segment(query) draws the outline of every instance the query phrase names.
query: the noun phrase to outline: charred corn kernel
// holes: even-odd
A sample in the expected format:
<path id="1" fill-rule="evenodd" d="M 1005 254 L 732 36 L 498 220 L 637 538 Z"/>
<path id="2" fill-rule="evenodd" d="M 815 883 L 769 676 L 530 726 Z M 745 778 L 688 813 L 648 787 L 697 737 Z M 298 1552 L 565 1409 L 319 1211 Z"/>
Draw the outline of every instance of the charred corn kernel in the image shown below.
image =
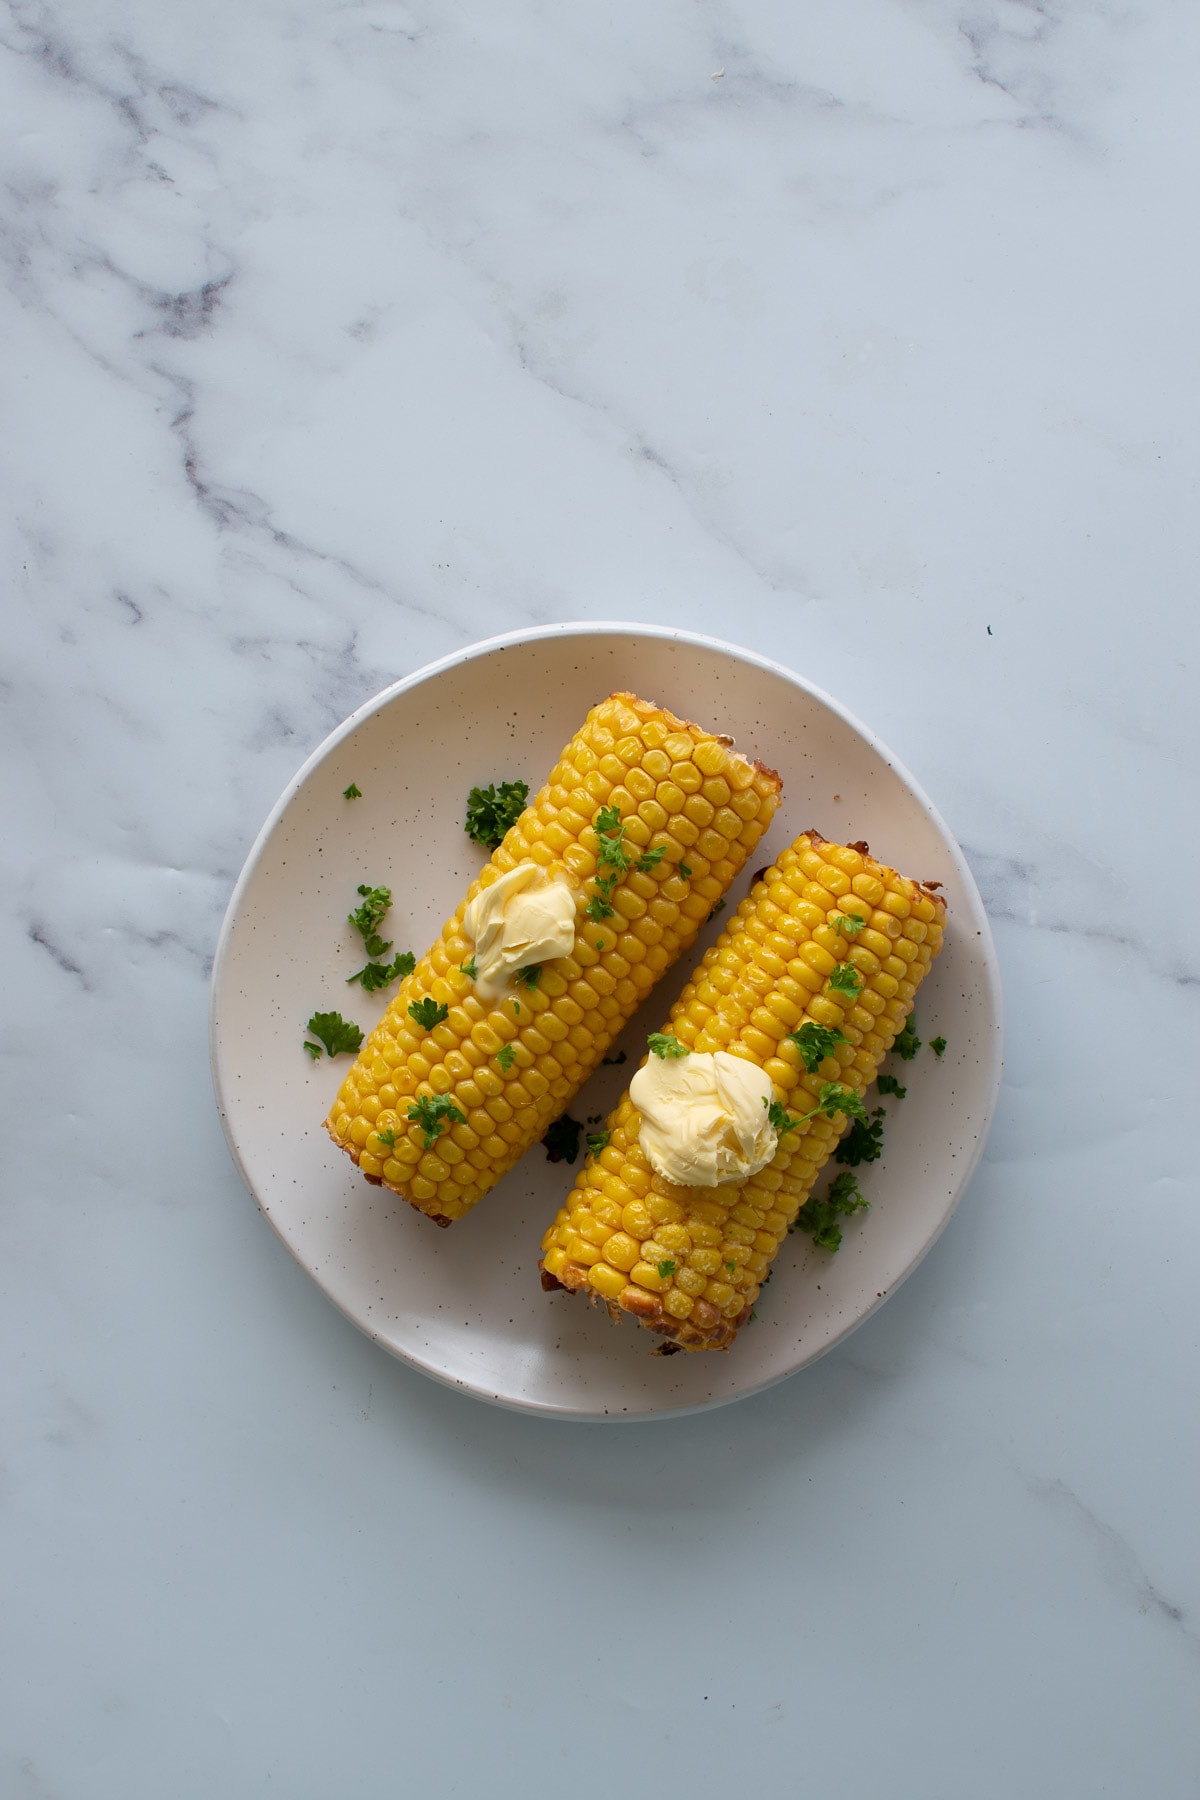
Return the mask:
<path id="1" fill-rule="evenodd" d="M 697 1051 L 725 1048 L 768 1069 L 780 1098 L 798 1115 L 815 1105 L 823 1082 L 835 1078 L 860 1091 L 871 1083 L 910 1010 L 912 996 L 941 945 L 945 908 L 940 898 L 870 857 L 863 847 L 833 845 L 814 832 L 804 834 L 754 886 L 688 982 L 663 1029 Z M 586 1285 L 603 1298 L 612 1318 L 629 1311 L 647 1328 L 688 1350 L 727 1348 L 746 1319 L 777 1250 L 847 1124 L 817 1113 L 783 1137 L 773 1162 L 742 1185 L 711 1189 L 674 1187 L 655 1173 L 639 1147 L 639 1116 L 627 1092 L 606 1122 L 610 1139 L 600 1159 L 589 1159 L 543 1243 L 543 1286 L 575 1290 Z M 903 981 L 885 968 L 872 942 L 863 954 L 831 924 L 838 911 L 870 908 L 890 929 L 879 934 L 886 955 L 903 943 L 897 962 Z M 807 1021 L 840 1027 L 848 1039 L 810 1075 L 786 1033 Z M 598 1247 L 599 1259 L 586 1272 L 572 1252 L 602 1200 L 622 1194 L 621 1229 Z M 826 973 L 847 960 L 858 970 L 862 984 L 857 998 L 825 994 Z"/>
<path id="2" fill-rule="evenodd" d="M 777 774 L 736 755 L 728 741 L 624 692 L 595 707 L 425 957 L 402 983 L 350 1070 L 328 1115 L 327 1130 L 370 1180 L 387 1186 L 443 1225 L 467 1212 L 562 1113 L 656 981 L 693 941 L 711 906 L 739 872 L 776 810 L 780 785 Z M 573 884 L 576 892 L 576 938 L 571 954 L 546 964 L 537 987 L 485 1005 L 460 967 L 474 948 L 462 928 L 468 902 L 503 874 L 528 861 Z M 635 860 L 654 842 L 675 843 L 678 830 L 695 840 L 725 796 L 737 796 L 738 838 L 720 837 L 720 864 L 704 864 L 705 887 L 676 877 L 679 854 L 638 871 Z M 594 825 L 598 808 L 618 806 L 629 863 L 606 898 L 596 885 L 601 847 Z M 411 1018 L 409 1005 L 428 998 L 447 1009 L 447 1017 L 426 1031 Z M 590 1255 L 599 1254 L 597 1235 L 612 1228 L 593 1210 L 590 1231 L 571 1230 Z M 384 1109 L 396 1134 L 386 1160 L 373 1134 Z M 620 1292 L 655 1219 L 651 1217 L 622 1268 Z M 649 1178 L 627 1187 L 621 1206 L 650 1191 Z M 430 1124 L 409 1117 L 410 1110 L 437 1100 L 440 1110 L 423 1109 Z M 601 920 L 586 913 L 593 898 L 612 908 Z M 585 1278 L 583 1250 L 562 1262 Z M 636 1306 L 658 1304 L 637 1283 Z"/>

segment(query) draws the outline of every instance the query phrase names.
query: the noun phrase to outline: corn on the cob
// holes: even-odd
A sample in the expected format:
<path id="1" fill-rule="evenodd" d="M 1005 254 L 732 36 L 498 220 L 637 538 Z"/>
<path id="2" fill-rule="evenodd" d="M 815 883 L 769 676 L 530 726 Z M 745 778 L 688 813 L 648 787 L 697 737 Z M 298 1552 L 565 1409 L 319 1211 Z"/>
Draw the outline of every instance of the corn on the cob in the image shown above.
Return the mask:
<path id="1" fill-rule="evenodd" d="M 619 692 L 595 707 L 429 951 L 406 978 L 345 1079 L 326 1123 L 331 1135 L 371 1181 L 387 1186 L 442 1225 L 464 1215 L 545 1131 L 587 1078 L 656 981 L 688 946 L 757 844 L 778 803 L 779 776 L 731 751 L 731 743 L 629 694 Z M 474 949 L 462 926 L 467 906 L 479 891 L 527 861 L 571 882 L 577 897 L 573 952 L 544 964 L 535 988 L 521 986 L 499 1000 L 483 1000 L 465 969 Z M 600 808 L 618 808 L 629 864 L 614 887 L 611 861 L 605 885 L 594 820 Z M 426 1031 L 410 1014 L 410 1005 L 431 999 L 446 1016 Z"/>
<path id="2" fill-rule="evenodd" d="M 865 845 L 837 846 L 810 830 L 766 871 L 703 960 L 672 1011 L 665 1030 L 691 1051 L 727 1051 L 759 1064 L 793 1117 L 817 1105 L 823 1083 L 835 1082 L 859 1092 L 869 1085 L 912 1009 L 914 994 L 941 944 L 945 906 L 938 895 L 870 858 Z M 675 1345 L 689 1349 L 726 1349 L 747 1317 L 778 1248 L 849 1121 L 818 1114 L 782 1137 L 774 1161 L 742 1184 L 705 1188 L 676 1186 L 656 1173 L 638 1145 L 639 1115 L 627 1092 L 607 1121 L 608 1142 L 598 1156 L 591 1156 L 543 1241 L 543 1286 L 589 1291 L 617 1319 L 625 1311 Z M 807 1021 L 840 1031 L 844 1038 L 811 1074 L 791 1037 Z M 828 978 L 843 961 L 856 970 L 861 984 L 856 995 L 830 987 Z M 839 914 L 863 920 L 852 936 L 835 923 Z"/>

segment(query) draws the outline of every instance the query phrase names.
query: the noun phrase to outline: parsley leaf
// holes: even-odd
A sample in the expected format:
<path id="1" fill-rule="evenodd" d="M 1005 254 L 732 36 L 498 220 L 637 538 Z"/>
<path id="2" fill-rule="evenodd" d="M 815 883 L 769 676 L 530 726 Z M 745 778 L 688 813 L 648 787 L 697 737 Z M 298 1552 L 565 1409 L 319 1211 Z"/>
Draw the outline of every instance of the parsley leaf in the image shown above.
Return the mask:
<path id="1" fill-rule="evenodd" d="M 764 1096 L 764 1104 L 767 1108 L 769 1122 L 780 1139 L 799 1125 L 800 1120 L 792 1117 L 783 1103 L 775 1100 L 768 1102 Z"/>
<path id="2" fill-rule="evenodd" d="M 322 1054 L 322 1050 L 319 1044 L 306 1041 L 303 1046 L 314 1060 L 319 1059 Z"/>
<path id="3" fill-rule="evenodd" d="M 428 1031 L 444 1021 L 448 1016 L 448 1007 L 437 1003 L 433 998 L 429 997 L 410 1004 L 407 1010 L 409 1015 L 417 1025 Z"/>
<path id="4" fill-rule="evenodd" d="M 662 1059 L 673 1058 L 680 1058 L 690 1053 L 687 1047 L 683 1045 L 671 1034 L 657 1032 L 649 1034 L 647 1041 L 650 1052 Z"/>
<path id="5" fill-rule="evenodd" d="M 827 1082 L 820 1085 L 817 1106 L 793 1121 L 792 1125 L 799 1125 L 820 1114 L 831 1118 L 840 1112 L 853 1119 L 865 1119 L 867 1114 L 860 1096 L 856 1091 L 842 1084 Z"/>
<path id="6" fill-rule="evenodd" d="M 496 1054 L 496 1060 L 502 1071 L 506 1073 L 511 1069 L 515 1056 L 515 1047 L 510 1043 L 505 1043 Z"/>
<path id="7" fill-rule="evenodd" d="M 691 878 L 693 872 L 690 866 L 682 861 L 678 864 L 678 870 L 679 874 L 683 879 L 687 880 Z"/>
<path id="8" fill-rule="evenodd" d="M 886 1074 L 881 1074 L 877 1080 L 878 1091 L 885 1095 L 892 1095 L 900 1099 L 905 1098 L 907 1091 L 906 1086 L 900 1084 L 896 1077 Z"/>
<path id="9" fill-rule="evenodd" d="M 487 788 L 475 787 L 470 788 L 464 829 L 470 837 L 489 850 L 496 849 L 524 809 L 529 790 L 527 784 L 520 780 L 513 782 L 501 782 L 498 787 L 490 783 Z"/>
<path id="10" fill-rule="evenodd" d="M 674 1260 L 668 1258 L 658 1262 L 657 1269 L 660 1278 L 665 1279 L 674 1274 L 676 1270 L 676 1265 Z"/>
<path id="11" fill-rule="evenodd" d="M 929 1047 L 933 1050 L 936 1056 L 941 1059 L 947 1047 L 947 1041 L 944 1037 L 940 1036 L 930 1040 Z"/>
<path id="12" fill-rule="evenodd" d="M 475 958 L 471 957 L 459 966 L 461 972 L 474 981 L 477 977 L 477 968 Z"/>
<path id="13" fill-rule="evenodd" d="M 619 873 L 626 871 L 631 865 L 633 859 L 629 848 L 624 841 L 626 825 L 620 821 L 619 809 L 613 806 L 599 809 L 594 822 L 598 843 L 597 853 L 599 862 L 609 866 Z"/>
<path id="14" fill-rule="evenodd" d="M 922 1046 L 922 1040 L 916 1035 L 914 1014 L 910 1014 L 892 1046 L 903 1060 L 912 1060 Z"/>
<path id="15" fill-rule="evenodd" d="M 847 914 L 843 913 L 836 916 L 834 922 L 837 933 L 852 939 L 865 927 L 866 919 L 856 914 Z"/>
<path id="16" fill-rule="evenodd" d="M 581 1123 L 565 1113 L 551 1123 L 542 1141 L 547 1151 L 547 1159 L 551 1162 L 564 1161 L 574 1165 L 579 1152 L 579 1141 L 582 1128 Z"/>
<path id="17" fill-rule="evenodd" d="M 828 978 L 828 990 L 849 997 L 855 997 L 859 993 L 862 983 L 862 978 L 858 970 L 853 965 L 842 961 Z"/>
<path id="18" fill-rule="evenodd" d="M 811 1021 L 805 1021 L 797 1031 L 788 1034 L 788 1039 L 796 1045 L 808 1073 L 816 1073 L 822 1061 L 831 1054 L 837 1043 L 846 1041 L 845 1034 L 838 1028 L 828 1028 Z"/>
<path id="19" fill-rule="evenodd" d="M 657 867 L 665 855 L 665 846 L 660 846 L 655 849 L 648 850 L 641 855 L 636 865 L 637 869 L 642 872 L 647 872 Z"/>
<path id="20" fill-rule="evenodd" d="M 399 978 L 404 978 L 411 974 L 415 966 L 415 957 L 412 952 L 397 953 L 390 965 L 372 961 L 346 979 L 348 984 L 359 982 L 365 991 L 371 992 L 387 986 Z"/>
<path id="21" fill-rule="evenodd" d="M 836 1162 L 852 1166 L 878 1161 L 882 1151 L 884 1108 L 875 1108 L 868 1118 L 864 1108 L 860 1116 L 855 1116 L 849 1132 L 836 1147 L 834 1154 Z"/>
<path id="22" fill-rule="evenodd" d="M 409 1107 L 407 1117 L 421 1127 L 424 1133 L 425 1149 L 431 1148 L 439 1136 L 453 1123 L 465 1123 L 465 1117 L 449 1095 L 421 1095 L 413 1106 Z"/>
<path id="23" fill-rule="evenodd" d="M 349 799 L 362 797 L 362 793 L 355 783 L 353 781 L 343 792 L 344 798 Z"/>
<path id="24" fill-rule="evenodd" d="M 363 1031 L 352 1022 L 346 1022 L 338 1012 L 313 1013 L 306 1027 L 323 1044 L 328 1055 L 357 1052 L 363 1041 Z"/>
<path id="25" fill-rule="evenodd" d="M 396 1143 L 396 1133 L 394 1128 L 389 1127 L 382 1131 L 376 1131 L 377 1140 L 387 1148 L 394 1148 Z"/>
<path id="26" fill-rule="evenodd" d="M 842 1234 L 838 1219 L 867 1208 L 870 1204 L 863 1197 L 854 1176 L 848 1171 L 836 1177 L 824 1198 L 812 1196 L 798 1212 L 792 1228 L 807 1232 L 818 1247 L 834 1252 L 841 1246 Z"/>
<path id="27" fill-rule="evenodd" d="M 586 1143 L 589 1153 L 595 1156 L 599 1156 L 609 1143 L 611 1134 L 607 1129 L 597 1133 L 589 1133 L 586 1137 Z"/>
<path id="28" fill-rule="evenodd" d="M 724 898 L 719 898 L 708 915 L 706 922 L 710 922 L 714 918 L 726 907 L 726 901 Z"/>
<path id="29" fill-rule="evenodd" d="M 522 967 L 516 971 L 516 980 L 520 982 L 531 991 L 537 988 L 542 975 L 542 966 L 535 964 L 531 964 Z"/>
<path id="30" fill-rule="evenodd" d="M 391 906 L 392 896 L 390 888 L 383 886 L 373 888 L 361 883 L 356 890 L 363 899 L 363 904 L 348 915 L 350 923 L 357 929 L 364 940 L 369 956 L 380 956 L 391 944 L 386 944 L 379 938 L 377 928 Z"/>
<path id="31" fill-rule="evenodd" d="M 724 1264 L 725 1270 L 731 1274 L 736 1274 L 737 1268 L 737 1264 L 732 1261 L 726 1261 Z"/>

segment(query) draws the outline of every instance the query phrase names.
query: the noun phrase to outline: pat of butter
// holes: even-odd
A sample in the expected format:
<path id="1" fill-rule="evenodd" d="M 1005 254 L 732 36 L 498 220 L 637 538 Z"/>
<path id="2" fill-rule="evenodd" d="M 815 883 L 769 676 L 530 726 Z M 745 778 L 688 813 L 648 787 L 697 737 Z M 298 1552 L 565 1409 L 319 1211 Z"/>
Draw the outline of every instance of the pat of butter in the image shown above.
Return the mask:
<path id="1" fill-rule="evenodd" d="M 509 986 L 518 969 L 567 955 L 575 944 L 576 896 L 564 877 L 550 878 L 535 863 L 522 863 L 479 892 L 467 906 L 463 922 L 464 933 L 474 941 L 475 989 L 485 999 L 498 998 Z"/>
<path id="2" fill-rule="evenodd" d="M 651 1055 L 630 1083 L 630 1096 L 640 1115 L 639 1144 L 655 1171 L 674 1184 L 708 1187 L 744 1181 L 773 1160 L 779 1140 L 767 1113 L 774 1091 L 770 1079 L 756 1064 L 722 1051 L 714 1053 L 695 1052 L 676 1058 Z"/>

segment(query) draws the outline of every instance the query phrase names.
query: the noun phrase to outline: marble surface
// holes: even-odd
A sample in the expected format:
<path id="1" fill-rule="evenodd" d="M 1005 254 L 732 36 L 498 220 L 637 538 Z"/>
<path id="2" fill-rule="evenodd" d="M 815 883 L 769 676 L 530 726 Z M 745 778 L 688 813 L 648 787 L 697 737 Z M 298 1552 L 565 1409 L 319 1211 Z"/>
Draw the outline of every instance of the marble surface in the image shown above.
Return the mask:
<path id="1" fill-rule="evenodd" d="M 287 1797 L 734 1791 L 933 1800 L 1195 1794 L 1200 1771 L 1195 1174 L 1188 1140 L 1199 973 L 1192 932 L 1196 524 L 1195 9 L 1180 0 L 665 0 L 661 6 L 310 0 L 13 0 L 1 13 L 5 633 L 3 1398 L 0 1794 L 18 1800 Z M 387 682 L 476 638 L 534 623 L 617 617 L 694 627 L 779 657 L 845 701 L 916 771 L 964 845 L 993 917 L 1007 987 L 1009 1072 L 987 1154 L 953 1225 L 907 1285 L 842 1348 L 772 1392 L 707 1416 L 612 1429 L 523 1418 L 460 1397 L 391 1362 L 334 1311 L 275 1241 L 239 1183 L 218 1124 L 207 1072 L 206 986 L 222 909 L 256 829 L 295 768 L 338 720 Z"/>

